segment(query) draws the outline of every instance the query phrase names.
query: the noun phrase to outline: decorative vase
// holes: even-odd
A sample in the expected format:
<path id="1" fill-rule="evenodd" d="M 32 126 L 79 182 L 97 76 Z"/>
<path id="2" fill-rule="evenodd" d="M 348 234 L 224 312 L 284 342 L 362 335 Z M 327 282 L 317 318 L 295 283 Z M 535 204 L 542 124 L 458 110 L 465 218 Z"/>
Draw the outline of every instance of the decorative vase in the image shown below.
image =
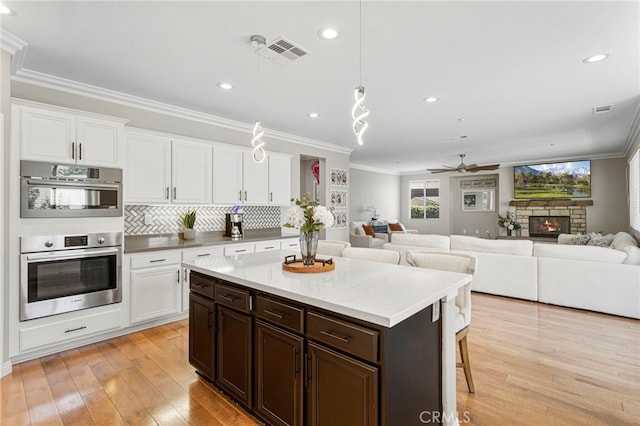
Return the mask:
<path id="1" fill-rule="evenodd" d="M 512 236 L 512 231 L 511 229 L 507 229 L 507 236 L 510 236 L 508 237 Z"/>
<path id="2" fill-rule="evenodd" d="M 304 232 L 300 234 L 300 246 L 303 264 L 305 266 L 314 266 L 315 256 L 317 251 L 317 247 L 319 232 L 317 231 L 312 231 L 310 232 Z"/>
<path id="3" fill-rule="evenodd" d="M 184 232 L 184 239 L 187 240 L 191 239 L 195 239 L 196 233 L 195 229 L 191 229 L 185 229 Z"/>

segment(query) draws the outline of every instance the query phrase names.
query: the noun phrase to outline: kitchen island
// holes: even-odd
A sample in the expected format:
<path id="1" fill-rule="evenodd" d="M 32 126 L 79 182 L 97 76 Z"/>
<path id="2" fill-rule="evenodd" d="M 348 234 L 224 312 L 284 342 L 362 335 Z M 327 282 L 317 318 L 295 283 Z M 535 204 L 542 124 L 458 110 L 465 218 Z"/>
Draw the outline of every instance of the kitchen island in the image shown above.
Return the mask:
<path id="1" fill-rule="evenodd" d="M 471 281 L 470 275 L 370 262 L 355 259 L 335 258 L 335 270 L 317 274 L 302 274 L 282 271 L 282 261 L 291 251 L 271 251 L 239 256 L 213 258 L 182 263 L 191 271 L 190 320 L 190 361 L 202 375 L 269 424 L 339 424 L 402 425 L 431 423 L 456 424 L 454 300 L 458 289 Z"/>

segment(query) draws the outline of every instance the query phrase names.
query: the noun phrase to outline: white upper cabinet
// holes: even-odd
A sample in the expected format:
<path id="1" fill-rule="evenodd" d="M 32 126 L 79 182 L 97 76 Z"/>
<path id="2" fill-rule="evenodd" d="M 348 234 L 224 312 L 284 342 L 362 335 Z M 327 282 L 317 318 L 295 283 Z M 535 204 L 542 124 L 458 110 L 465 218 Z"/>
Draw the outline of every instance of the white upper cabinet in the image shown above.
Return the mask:
<path id="1" fill-rule="evenodd" d="M 245 204 L 262 205 L 266 205 L 268 202 L 268 161 L 264 161 L 261 163 L 254 162 L 251 151 L 243 152 L 243 198 Z"/>
<path id="2" fill-rule="evenodd" d="M 213 153 L 213 204 L 227 204 L 268 205 L 268 162 L 256 163 L 252 158 L 251 151 L 225 146 L 214 146 Z"/>
<path id="3" fill-rule="evenodd" d="M 125 170 L 125 203 L 139 203 L 170 204 L 171 168 L 171 140 L 166 137 L 133 133 L 127 133 L 126 142 L 127 164 Z"/>
<path id="4" fill-rule="evenodd" d="M 243 159 L 243 153 L 241 150 L 222 146 L 213 146 L 213 204 L 220 204 L 225 205 L 242 203 L 244 201 L 243 192 Z"/>
<path id="5" fill-rule="evenodd" d="M 125 175 L 125 202 L 129 203 L 178 204 L 211 204 L 211 146 L 205 143 L 180 140 L 173 140 L 169 137 L 155 134 L 128 132 L 126 140 L 127 164 Z"/>
<path id="6" fill-rule="evenodd" d="M 101 116 L 48 106 L 36 107 L 18 104 L 16 110 L 20 116 L 21 144 L 21 159 L 89 165 L 119 167 L 122 160 L 121 155 L 121 143 L 125 120 Z"/>
<path id="7" fill-rule="evenodd" d="M 287 206 L 290 204 L 291 194 L 291 160 L 290 156 L 278 155 L 269 153 L 268 158 L 268 163 L 269 177 L 268 181 L 269 187 L 269 205 L 283 205 Z"/>
<path id="8" fill-rule="evenodd" d="M 211 146 L 207 144 L 187 141 L 172 140 L 172 200 L 174 203 L 189 204 L 211 204 L 212 165 L 211 150 Z"/>

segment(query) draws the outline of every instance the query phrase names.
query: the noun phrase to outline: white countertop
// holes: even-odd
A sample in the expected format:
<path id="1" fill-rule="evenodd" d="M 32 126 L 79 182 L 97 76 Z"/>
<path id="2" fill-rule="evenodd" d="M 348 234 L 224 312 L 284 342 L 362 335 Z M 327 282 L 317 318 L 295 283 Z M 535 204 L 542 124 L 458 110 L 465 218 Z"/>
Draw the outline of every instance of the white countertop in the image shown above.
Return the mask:
<path id="1" fill-rule="evenodd" d="M 471 275 L 338 257 L 334 257 L 335 270 L 321 273 L 294 273 L 281 270 L 285 255 L 300 253 L 286 250 L 275 250 L 258 253 L 216 258 L 199 259 L 192 262 L 183 262 L 183 267 L 261 291 L 387 327 L 392 327 L 425 308 L 471 281 Z"/>

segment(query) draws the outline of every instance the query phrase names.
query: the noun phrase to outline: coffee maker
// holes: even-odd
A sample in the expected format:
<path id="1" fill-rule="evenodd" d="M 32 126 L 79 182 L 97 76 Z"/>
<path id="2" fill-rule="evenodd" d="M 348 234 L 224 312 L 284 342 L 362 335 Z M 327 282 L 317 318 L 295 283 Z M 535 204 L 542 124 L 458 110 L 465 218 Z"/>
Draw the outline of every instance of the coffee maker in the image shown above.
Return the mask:
<path id="1" fill-rule="evenodd" d="M 242 213 L 226 213 L 226 225 L 225 236 L 234 239 L 242 239 L 243 237 L 242 225 L 243 217 Z"/>

